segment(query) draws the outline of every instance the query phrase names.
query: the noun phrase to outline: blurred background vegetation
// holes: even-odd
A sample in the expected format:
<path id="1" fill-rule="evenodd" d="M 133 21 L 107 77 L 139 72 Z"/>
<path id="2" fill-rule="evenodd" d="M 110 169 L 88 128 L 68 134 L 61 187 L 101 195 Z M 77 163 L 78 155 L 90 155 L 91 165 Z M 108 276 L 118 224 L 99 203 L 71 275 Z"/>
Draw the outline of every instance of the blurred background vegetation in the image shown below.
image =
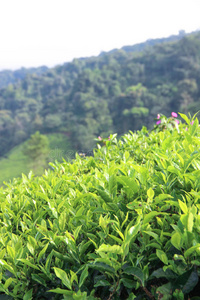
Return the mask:
<path id="1" fill-rule="evenodd" d="M 66 158 L 73 158 L 75 151 L 82 152 L 90 152 L 95 145 L 94 138 L 100 135 L 105 138 L 116 132 L 120 135 L 130 130 L 139 130 L 143 126 L 151 129 L 154 123 L 154 119 L 159 112 L 168 116 L 172 111 L 192 114 L 200 110 L 200 32 L 195 32 L 187 35 L 183 33 L 163 39 L 151 40 L 137 45 L 124 47 L 119 50 L 115 49 L 107 53 L 103 52 L 97 57 L 75 59 L 71 62 L 50 69 L 46 67 L 23 69 L 15 71 L 0 71 L 0 184 L 4 180 L 18 176 L 23 172 L 27 173 L 31 166 L 37 174 L 47 165 L 44 161 Z M 30 157 L 24 152 L 31 135 L 38 131 L 47 138 L 48 149 L 45 160 L 39 164 L 33 159 L 30 165 Z"/>

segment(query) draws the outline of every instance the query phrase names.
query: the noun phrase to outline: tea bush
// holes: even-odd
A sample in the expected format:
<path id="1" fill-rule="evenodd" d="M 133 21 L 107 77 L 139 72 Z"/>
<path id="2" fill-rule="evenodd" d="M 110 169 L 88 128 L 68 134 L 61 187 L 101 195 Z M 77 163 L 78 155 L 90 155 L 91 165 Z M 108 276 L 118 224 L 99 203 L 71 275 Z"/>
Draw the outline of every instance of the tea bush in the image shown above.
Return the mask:
<path id="1" fill-rule="evenodd" d="M 73 162 L 51 163 L 51 168 L 42 177 L 36 177 L 30 172 L 28 176 L 22 175 L 22 179 L 15 179 L 4 189 L 0 188 L 0 294 L 7 299 L 79 299 L 83 300 L 104 299 L 179 299 L 199 299 L 198 283 L 200 271 L 200 155 L 199 123 L 197 118 L 189 119 L 181 114 L 187 124 L 173 125 L 173 120 L 161 130 L 164 121 L 156 126 L 151 133 L 145 127 L 139 132 L 126 134 L 118 140 L 115 134 L 108 139 L 99 139 L 98 147 L 90 157 L 77 155 Z"/>

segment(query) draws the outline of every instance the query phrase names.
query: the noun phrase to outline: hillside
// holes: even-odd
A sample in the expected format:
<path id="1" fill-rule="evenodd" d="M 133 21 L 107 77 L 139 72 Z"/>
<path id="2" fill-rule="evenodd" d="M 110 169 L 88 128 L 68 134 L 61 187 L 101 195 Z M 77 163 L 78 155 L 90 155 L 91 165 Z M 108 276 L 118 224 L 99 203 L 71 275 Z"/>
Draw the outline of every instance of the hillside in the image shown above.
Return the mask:
<path id="1" fill-rule="evenodd" d="M 120 49 L 123 50 L 126 52 L 139 52 L 147 49 L 152 46 L 159 44 L 165 43 L 168 42 L 172 42 L 177 41 L 181 39 L 186 35 L 187 35 L 184 30 L 180 30 L 179 33 L 179 35 L 173 35 L 165 38 L 149 39 L 146 41 L 141 43 L 135 44 L 131 46 L 130 45 L 121 47 L 123 48 Z M 107 52 L 103 52 L 99 55 L 110 54 L 114 52 L 120 50 L 118 49 L 114 49 L 112 50 Z"/>
<path id="2" fill-rule="evenodd" d="M 22 80 L 29 74 L 35 74 L 40 76 L 42 74 L 48 70 L 49 69 L 45 66 L 41 66 L 43 67 L 33 68 L 22 68 L 14 71 L 8 70 L 6 70 L 0 71 L 0 88 L 1 88 L 8 86 L 10 84 L 14 84 Z"/>
<path id="3" fill-rule="evenodd" d="M 7 156 L 0 159 L 0 187 L 4 181 L 8 182 L 14 178 L 21 177 L 22 173 L 27 175 L 33 167 L 30 163 L 26 157 L 23 152 L 26 142 L 24 142 L 17 146 L 16 146 L 10 151 L 5 155 Z M 56 160 L 60 162 L 63 161 L 63 158 L 68 161 L 74 158 L 75 154 L 71 147 L 67 137 L 63 134 L 49 134 L 47 135 L 49 143 L 49 148 L 48 161 L 53 162 Z M 36 175 L 41 175 L 44 171 L 44 169 L 36 168 Z"/>
<path id="4" fill-rule="evenodd" d="M 157 126 L 149 133 L 145 127 L 136 133 L 130 132 L 118 139 L 112 134 L 109 139 L 99 140 L 99 145 L 93 156 L 87 157 L 76 155 L 76 159 L 71 162 L 56 163 L 40 177 L 34 177 L 31 173 L 27 176 L 23 175 L 21 179 L 15 179 L 4 189 L 0 187 L 0 225 L 0 298 L 9 300 L 14 299 L 33 300 L 121 300 L 184 300 L 195 300 L 199 299 L 200 232 L 200 142 L 199 138 L 200 130 L 198 118 L 188 119 L 185 115 L 181 115 L 187 124 L 177 123 L 176 115 L 173 111 L 171 118 L 160 116 Z"/>
<path id="5" fill-rule="evenodd" d="M 32 74 L 39 75 L 39 76 L 46 72 L 49 68 L 45 66 L 40 66 L 42 67 L 34 68 L 25 68 L 23 67 L 20 69 L 12 71 L 10 70 L 4 70 L 0 71 L 0 88 L 6 87 L 10 84 L 14 84 L 24 79 L 28 75 Z M 141 51 L 149 47 L 150 46 L 167 42 L 176 41 L 180 40 L 186 33 L 183 32 L 185 31 L 180 31 L 179 35 L 173 35 L 167 38 L 151 39 L 148 40 L 142 43 L 136 44 L 132 46 L 125 46 L 120 49 L 124 50 L 126 52 L 136 52 Z M 118 51 L 118 49 L 113 49 L 107 53 L 108 54 Z M 106 53 L 106 52 L 102 52 L 99 56 L 105 55 Z M 83 60 L 86 58 L 79 58 Z"/>
<path id="6" fill-rule="evenodd" d="M 199 88 L 200 82 L 200 33 L 196 32 L 174 41 L 157 44 L 153 46 L 143 47 L 143 51 L 132 51 L 118 50 L 95 57 L 80 59 L 76 59 L 72 62 L 49 70 L 42 75 L 30 74 L 16 84 L 0 89 L 0 156 L 5 154 L 16 145 L 24 141 L 37 130 L 44 134 L 59 132 L 68 136 L 74 149 L 81 151 L 90 151 L 94 146 L 94 138 L 100 135 L 107 137 L 115 131 L 120 135 L 129 130 L 138 130 L 144 125 L 151 128 L 157 113 L 163 113 L 169 115 L 171 111 L 189 112 L 193 113 L 200 109 L 200 92 Z"/>

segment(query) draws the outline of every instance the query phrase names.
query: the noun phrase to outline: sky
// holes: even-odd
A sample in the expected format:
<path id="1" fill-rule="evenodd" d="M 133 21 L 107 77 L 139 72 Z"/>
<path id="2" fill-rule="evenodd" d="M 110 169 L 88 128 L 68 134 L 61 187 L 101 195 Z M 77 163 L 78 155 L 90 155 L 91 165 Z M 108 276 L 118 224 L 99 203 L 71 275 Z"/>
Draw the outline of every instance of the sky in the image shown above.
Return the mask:
<path id="1" fill-rule="evenodd" d="M 71 61 L 75 58 L 84 57 L 95 56 L 99 55 L 101 51 L 107 51 L 127 45 L 133 45 L 150 39 L 164 37 L 179 33 L 179 30 L 184 30 L 188 33 L 200 29 L 200 20 L 199 16 L 200 8 L 200 0 L 86 0 L 0 0 L 0 70 L 6 69 L 10 69 L 14 70 L 23 67 L 36 67 L 44 65 L 51 67 Z"/>

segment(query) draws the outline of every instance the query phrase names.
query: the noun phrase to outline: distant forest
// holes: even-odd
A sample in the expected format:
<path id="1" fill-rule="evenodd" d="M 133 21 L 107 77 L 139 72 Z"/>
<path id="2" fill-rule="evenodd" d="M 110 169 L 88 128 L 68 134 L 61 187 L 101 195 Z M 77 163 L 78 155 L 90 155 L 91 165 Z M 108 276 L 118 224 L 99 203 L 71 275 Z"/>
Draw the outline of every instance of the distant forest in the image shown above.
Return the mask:
<path id="1" fill-rule="evenodd" d="M 139 130 L 143 125 L 151 129 L 157 113 L 162 113 L 168 116 L 172 111 L 192 114 L 200 110 L 200 33 L 196 32 L 188 35 L 181 34 L 166 39 L 152 40 L 133 46 L 128 46 L 118 50 L 114 50 L 107 53 L 102 53 L 97 57 L 75 59 L 71 62 L 49 69 L 45 67 L 28 69 L 23 69 L 16 71 L 0 71 L 0 156 L 4 156 L 13 147 L 27 139 L 36 131 L 43 133 L 64 133 L 70 140 L 74 149 L 86 151 L 93 147 L 95 138 L 100 135 L 107 138 L 110 133 L 116 133 L 120 135 L 129 130 Z"/>

